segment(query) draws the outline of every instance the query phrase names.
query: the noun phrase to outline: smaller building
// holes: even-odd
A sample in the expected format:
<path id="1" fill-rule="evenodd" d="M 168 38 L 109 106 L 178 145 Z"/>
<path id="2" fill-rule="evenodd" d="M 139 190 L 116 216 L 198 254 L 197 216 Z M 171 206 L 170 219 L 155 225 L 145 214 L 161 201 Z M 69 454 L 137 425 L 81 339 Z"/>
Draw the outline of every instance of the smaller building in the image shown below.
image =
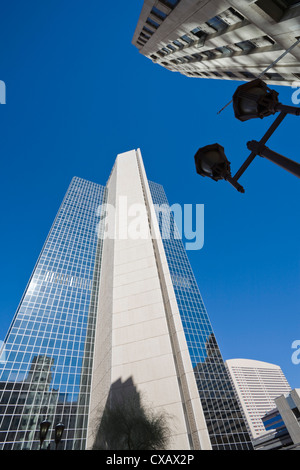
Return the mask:
<path id="1" fill-rule="evenodd" d="M 269 84 L 291 85 L 300 79 L 300 46 L 294 47 L 300 35 L 300 2 L 296 0 L 215 0 L 203 1 L 181 0 L 144 0 L 144 2 L 132 42 L 142 55 L 150 59 L 153 63 L 163 67 L 170 71 L 180 73 L 188 77 L 243 81 L 248 81 L 263 74 L 262 79 Z M 287 52 L 278 62 L 276 60 Z M 272 68 L 268 69 L 272 63 Z"/>
<path id="2" fill-rule="evenodd" d="M 262 418 L 268 412 L 275 408 L 275 399 L 283 394 L 288 394 L 291 390 L 290 386 L 280 367 L 280 366 L 256 360 L 242 359 L 233 359 L 225 361 L 229 372 L 244 414 L 249 431 L 253 439 L 259 436 L 266 431 Z"/>
<path id="3" fill-rule="evenodd" d="M 275 399 L 276 407 L 267 413 L 262 417 L 262 421 L 267 432 L 253 440 L 253 443 L 255 450 L 300 450 L 300 389 L 293 389 L 289 395 L 282 395 Z"/>

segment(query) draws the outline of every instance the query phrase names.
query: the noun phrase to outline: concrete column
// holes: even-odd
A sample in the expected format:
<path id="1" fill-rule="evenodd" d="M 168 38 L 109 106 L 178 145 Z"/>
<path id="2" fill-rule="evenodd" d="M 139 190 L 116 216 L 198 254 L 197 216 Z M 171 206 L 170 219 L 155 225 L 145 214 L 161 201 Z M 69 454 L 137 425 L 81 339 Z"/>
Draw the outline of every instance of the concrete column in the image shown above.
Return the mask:
<path id="1" fill-rule="evenodd" d="M 95 428 L 112 387 L 116 393 L 123 391 L 124 387 L 133 387 L 154 411 L 164 410 L 171 418 L 170 425 L 172 432 L 170 449 L 186 450 L 193 449 L 210 449 L 211 447 L 178 309 L 160 237 L 153 243 L 150 227 L 152 201 L 149 197 L 149 188 L 139 152 L 132 151 L 118 156 L 108 184 L 108 202 L 116 207 L 113 225 L 115 234 L 113 239 L 104 239 L 99 299 L 94 363 L 88 436 L 88 447 L 92 446 Z"/>
<path id="2" fill-rule="evenodd" d="M 287 399 L 284 395 L 282 395 L 275 400 L 276 405 L 289 433 L 292 440 L 294 444 L 300 444 L 300 427 L 297 419 L 295 415 L 291 409 Z"/>

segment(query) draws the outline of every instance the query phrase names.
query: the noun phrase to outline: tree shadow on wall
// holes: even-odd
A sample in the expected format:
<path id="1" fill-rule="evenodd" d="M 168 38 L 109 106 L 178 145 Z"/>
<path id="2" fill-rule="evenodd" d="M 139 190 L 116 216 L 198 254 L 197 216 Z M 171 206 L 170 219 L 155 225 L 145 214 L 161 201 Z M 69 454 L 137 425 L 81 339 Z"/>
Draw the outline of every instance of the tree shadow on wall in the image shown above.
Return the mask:
<path id="1" fill-rule="evenodd" d="M 94 443 L 93 450 L 162 450 L 166 449 L 170 439 L 170 432 L 168 423 L 170 416 L 164 412 L 154 412 L 142 399 L 141 395 L 137 390 L 131 378 L 123 383 L 120 379 L 113 384 L 111 386 L 107 401 L 98 425 Z"/>

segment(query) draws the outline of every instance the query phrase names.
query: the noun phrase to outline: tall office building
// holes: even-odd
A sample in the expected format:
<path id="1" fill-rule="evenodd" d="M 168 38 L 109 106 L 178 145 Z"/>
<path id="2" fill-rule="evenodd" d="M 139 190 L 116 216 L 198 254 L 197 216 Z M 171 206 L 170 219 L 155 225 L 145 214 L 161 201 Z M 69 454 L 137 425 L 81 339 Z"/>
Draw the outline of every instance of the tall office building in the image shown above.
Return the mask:
<path id="1" fill-rule="evenodd" d="M 290 393 L 291 389 L 285 376 L 279 366 L 261 361 L 245 359 L 232 359 L 225 362 L 228 369 L 239 399 L 242 408 L 245 416 L 247 425 L 253 439 L 265 432 L 265 427 L 263 423 L 262 418 L 266 413 L 275 408 L 275 399 L 280 396 L 285 394 Z"/>
<path id="2" fill-rule="evenodd" d="M 34 449 L 39 447 L 39 423 L 47 418 L 52 424 L 52 429 L 60 420 L 66 426 L 65 437 L 65 448 L 71 448 L 75 439 L 79 448 L 84 448 L 88 408 L 95 315 L 95 301 L 92 282 L 96 283 L 98 274 L 97 264 L 100 254 L 97 250 L 97 235 L 95 229 L 98 220 L 96 211 L 98 206 L 102 203 L 105 191 L 105 187 L 74 177 L 64 198 L 29 281 L 5 340 L 5 360 L 0 365 L 0 449 Z M 83 378 L 87 383 L 84 389 L 82 385 Z"/>
<path id="3" fill-rule="evenodd" d="M 36 449 L 39 445 L 39 423 L 45 419 L 53 424 L 45 446 L 53 439 L 53 428 L 59 420 L 66 426 L 61 447 L 67 449 L 91 449 L 97 439 L 98 423 L 104 410 L 120 397 L 136 395 L 155 411 L 165 411 L 170 418 L 170 435 L 169 449 L 251 449 L 252 445 L 236 397 L 182 242 L 179 237 L 163 188 L 147 179 L 139 149 L 118 155 L 106 187 L 77 178 L 72 180 L 31 277 L 5 340 L 6 360 L 0 366 L 0 445 L 2 449 Z"/>
<path id="4" fill-rule="evenodd" d="M 300 2 L 296 0 L 204 0 L 195 2 L 188 0 L 145 0 L 132 42 L 144 56 L 171 71 L 178 72 L 189 77 L 195 77 L 247 81 L 257 77 L 297 41 L 300 36 Z M 300 79 L 300 44 L 297 46 L 261 77 L 266 82 L 271 84 L 290 85 Z"/>

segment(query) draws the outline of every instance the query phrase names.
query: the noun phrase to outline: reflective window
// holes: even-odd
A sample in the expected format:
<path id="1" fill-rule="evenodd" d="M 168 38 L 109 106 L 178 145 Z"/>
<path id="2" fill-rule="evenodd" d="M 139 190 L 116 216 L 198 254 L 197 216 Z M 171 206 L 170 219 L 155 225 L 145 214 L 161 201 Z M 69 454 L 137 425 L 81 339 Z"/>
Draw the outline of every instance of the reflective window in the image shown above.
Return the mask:
<path id="1" fill-rule="evenodd" d="M 179 39 L 181 39 L 186 42 L 186 43 L 191 44 L 194 42 L 189 36 L 185 35 L 184 35 Z"/>
<path id="2" fill-rule="evenodd" d="M 176 5 L 177 6 L 180 1 L 181 0 L 160 0 L 160 2 L 173 9 Z"/>
<path id="3" fill-rule="evenodd" d="M 233 53 L 233 50 L 226 46 L 221 46 L 223 47 L 219 47 L 218 46 L 217 51 L 221 52 L 224 56 L 228 56 Z"/>
<path id="4" fill-rule="evenodd" d="M 256 48 L 255 44 L 252 42 L 248 40 L 244 41 L 242 41 L 235 44 L 240 48 L 240 49 L 246 52 L 248 52 Z"/>
<path id="5" fill-rule="evenodd" d="M 157 29 L 160 25 L 152 19 L 151 18 L 147 18 L 146 24 L 147 23 L 156 29 Z"/>
<path id="6" fill-rule="evenodd" d="M 206 24 L 214 29 L 215 31 L 220 32 L 228 28 L 228 24 L 221 19 L 221 18 L 217 16 L 213 18 L 206 22 Z"/>
<path id="7" fill-rule="evenodd" d="M 6 338 L 6 346 L 7 362 L 0 364 L 0 449 L 39 449 L 39 437 L 38 433 L 40 422 L 47 418 L 52 423 L 51 430 L 60 420 L 65 426 L 63 445 L 64 449 L 85 448 L 88 409 L 97 296 L 96 292 L 98 276 L 94 274 L 95 261 L 100 259 L 102 246 L 98 243 L 96 228 L 99 218 L 96 214 L 97 207 L 103 202 L 105 187 L 74 177 L 58 213 Z"/>
<path id="8" fill-rule="evenodd" d="M 158 9 L 159 8 L 153 7 L 151 11 L 152 14 L 158 18 L 162 20 L 164 20 L 167 16 L 167 14 Z"/>
<path id="9" fill-rule="evenodd" d="M 182 48 L 184 47 L 184 44 L 177 40 L 173 41 L 173 42 L 177 47 Z"/>
<path id="10" fill-rule="evenodd" d="M 273 19 L 278 22 L 283 19 L 284 15 L 291 9 L 293 9 L 293 7 L 300 6 L 300 0 L 257 0 L 256 5 L 260 7 L 264 11 Z"/>
<path id="11" fill-rule="evenodd" d="M 198 389 L 208 428 L 213 448 L 217 450 L 226 449 L 252 449 L 251 442 L 224 363 L 204 304 L 182 241 L 180 238 L 173 218 L 171 217 L 171 229 L 166 233 L 171 233 L 170 237 L 163 237 L 166 222 L 158 210 L 157 215 L 167 260 L 177 301 Z M 162 186 L 153 182 L 149 182 L 153 203 L 158 206 L 164 204 L 169 204 Z"/>

